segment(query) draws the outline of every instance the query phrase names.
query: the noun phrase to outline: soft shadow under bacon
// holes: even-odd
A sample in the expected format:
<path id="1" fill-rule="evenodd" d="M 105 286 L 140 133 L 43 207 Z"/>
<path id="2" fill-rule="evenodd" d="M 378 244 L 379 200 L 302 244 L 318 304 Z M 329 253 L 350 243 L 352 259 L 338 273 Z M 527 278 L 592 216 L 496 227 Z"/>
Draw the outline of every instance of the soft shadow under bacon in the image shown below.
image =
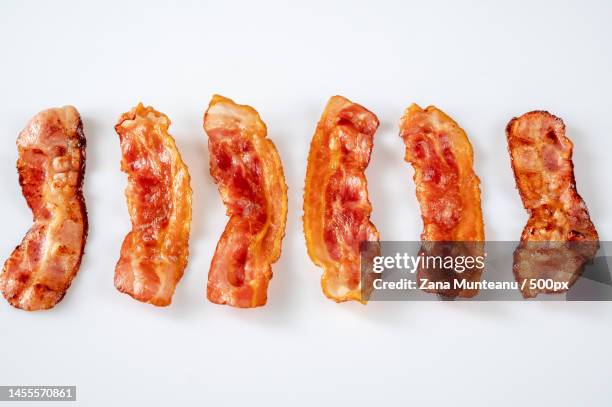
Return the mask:
<path id="1" fill-rule="evenodd" d="M 484 224 L 481 210 L 479 180 L 473 169 L 473 150 L 465 132 L 445 113 L 433 106 L 422 109 L 413 103 L 405 112 L 400 123 L 400 134 L 406 146 L 405 160 L 413 165 L 415 171 L 414 180 L 424 226 L 421 238 L 424 242 L 420 254 L 433 257 L 484 256 Z M 477 289 L 455 289 L 454 280 L 480 281 L 482 270 L 474 267 L 458 273 L 453 270 L 419 267 L 417 277 L 419 281 L 426 278 L 429 282 L 449 282 L 450 289 L 425 290 L 449 297 L 474 297 L 477 293 Z"/>
<path id="2" fill-rule="evenodd" d="M 267 129 L 257 112 L 249 106 L 237 104 L 224 97 L 215 94 L 204 116 L 204 129 L 207 134 L 210 157 L 210 173 L 216 182 L 230 218 L 218 243 L 209 271 L 207 290 L 207 297 L 211 302 L 245 308 L 265 305 L 267 300 L 267 288 L 272 275 L 271 265 L 280 257 L 282 240 L 284 235 L 287 212 L 287 188 L 279 155 L 272 141 L 267 138 Z"/>
<path id="3" fill-rule="evenodd" d="M 0 280 L 0 289 L 9 303 L 18 308 L 30 311 L 51 308 L 62 299 L 79 269 L 88 230 L 87 217 L 82 188 L 85 166 L 85 140 L 80 115 L 73 106 L 49 109 L 38 113 L 20 134 L 17 141 L 19 155 L 17 166 L 22 191 L 33 214 L 34 224 L 6 262 Z"/>
<path id="4" fill-rule="evenodd" d="M 312 140 L 309 153 L 304 196 L 304 231 L 309 255 L 315 264 L 324 269 L 321 283 L 323 291 L 327 297 L 338 302 L 350 300 L 366 302 L 372 289 L 369 274 L 362 280 L 361 255 L 365 256 L 366 261 L 379 253 L 379 234 L 370 220 L 371 206 L 368 199 L 367 184 L 364 172 L 370 161 L 374 135 L 379 125 L 377 117 L 365 108 L 340 96 L 333 96 L 329 101 L 322 115 Z M 360 253 L 360 244 L 370 242 L 365 253 Z"/>
<path id="5" fill-rule="evenodd" d="M 121 168 L 128 176 L 128 183 L 125 193 L 133 230 L 124 239 L 119 260 L 116 266 L 114 279 L 116 288 L 138 300 L 158 306 L 166 306 L 170 304 L 177 284 L 182 276 L 188 260 L 188 243 L 190 231 L 192 194 L 188 170 L 181 158 L 174 140 L 168 132 L 170 121 L 167 116 L 153 109 L 141 104 L 121 116 L 115 128 L 120 138 L 122 156 Z"/>
<path id="6" fill-rule="evenodd" d="M 569 287 L 579 278 L 586 263 L 592 260 L 598 249 L 598 235 L 590 219 L 586 205 L 576 190 L 572 159 L 573 144 L 565 135 L 565 126 L 562 120 L 545 111 L 533 111 L 511 120 L 506 129 L 508 145 L 517 186 L 525 208 L 530 216 L 521 236 L 521 242 L 514 254 L 513 272 L 521 287 L 524 281 L 547 279 L 560 283 L 565 283 Z M 522 293 L 525 298 L 537 296 L 539 292 L 552 293 L 567 291 L 567 288 L 555 289 L 537 289 L 525 283 Z"/>

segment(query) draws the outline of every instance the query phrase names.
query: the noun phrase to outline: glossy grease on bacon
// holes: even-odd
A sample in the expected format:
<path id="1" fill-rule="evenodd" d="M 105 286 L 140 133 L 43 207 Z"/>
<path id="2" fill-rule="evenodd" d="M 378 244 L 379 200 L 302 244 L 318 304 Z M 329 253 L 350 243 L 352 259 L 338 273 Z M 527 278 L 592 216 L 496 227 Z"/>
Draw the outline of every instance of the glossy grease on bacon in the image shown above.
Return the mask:
<path id="1" fill-rule="evenodd" d="M 379 252 L 379 234 L 370 219 L 371 205 L 368 198 L 367 183 L 364 172 L 370 161 L 374 135 L 379 125 L 377 117 L 362 106 L 340 96 L 333 96 L 328 102 L 318 124 L 310 146 L 304 194 L 304 230 L 309 256 L 316 265 L 323 268 L 321 283 L 323 291 L 327 297 L 338 302 L 350 300 L 366 302 L 372 288 L 369 274 L 362 282 L 360 245 L 364 242 L 369 242 L 364 250 L 364 261 L 368 260 Z"/>
<path id="2" fill-rule="evenodd" d="M 121 116 L 115 129 L 119 136 L 122 155 L 121 168 L 128 176 L 128 184 L 125 192 L 132 228 L 123 241 L 120 258 L 116 266 L 114 282 L 117 289 L 139 301 L 165 307 L 170 304 L 177 284 L 181 278 L 188 262 L 192 196 L 188 168 L 182 160 L 174 140 L 167 130 L 171 123 L 168 117 L 152 108 L 139 105 Z"/>
<path id="3" fill-rule="evenodd" d="M 267 288 L 272 275 L 271 265 L 280 257 L 282 240 L 284 236 L 287 212 L 287 188 L 279 155 L 273 143 L 267 136 L 267 129 L 256 110 L 249 106 L 237 104 L 225 97 L 214 95 L 204 117 L 204 129 L 207 134 L 210 157 L 210 172 L 216 183 L 230 218 L 218 243 L 209 271 L 207 290 L 207 296 L 210 302 L 244 308 L 266 305 L 267 300 Z"/>
<path id="4" fill-rule="evenodd" d="M 22 192 L 33 214 L 34 222 L 21 243 L 6 262 L 0 280 L 0 289 L 9 303 L 15 307 L 30 311 L 52 308 L 62 299 L 79 269 L 87 235 L 88 225 L 82 187 L 85 168 L 86 144 L 80 115 L 73 106 L 45 110 L 37 114 L 20 134 L 17 140 L 19 155 L 17 166 Z"/>
<path id="5" fill-rule="evenodd" d="M 414 179 L 424 227 L 421 237 L 423 241 L 421 253 L 430 256 L 468 256 L 475 257 L 484 255 L 484 225 L 481 207 L 479 180 L 473 169 L 473 149 L 465 132 L 453 119 L 434 106 L 423 109 L 413 103 L 405 112 L 400 123 L 400 134 L 406 146 L 405 160 L 413 165 L 415 171 Z M 424 277 L 431 281 L 447 281 L 451 285 L 451 290 L 426 290 L 449 297 L 472 297 L 477 294 L 477 290 L 461 289 L 454 288 L 454 280 L 479 281 L 483 270 L 474 268 L 458 273 L 453 270 L 439 269 L 425 269 L 420 266 L 417 277 L 419 281 Z"/>
<path id="6" fill-rule="evenodd" d="M 565 134 L 565 125 L 561 119 L 545 111 L 532 111 L 510 121 L 506 130 L 509 151 L 516 182 L 523 204 L 530 216 L 521 236 L 521 242 L 514 254 L 513 272 L 520 285 L 527 279 L 551 279 L 555 282 L 564 283 L 569 287 L 579 278 L 586 263 L 592 260 L 598 249 L 598 235 L 591 220 L 586 206 L 576 189 L 572 160 L 573 144 Z M 560 293 L 568 289 L 545 289 L 531 288 L 527 283 L 522 291 L 524 298 L 534 297 L 541 293 Z"/>

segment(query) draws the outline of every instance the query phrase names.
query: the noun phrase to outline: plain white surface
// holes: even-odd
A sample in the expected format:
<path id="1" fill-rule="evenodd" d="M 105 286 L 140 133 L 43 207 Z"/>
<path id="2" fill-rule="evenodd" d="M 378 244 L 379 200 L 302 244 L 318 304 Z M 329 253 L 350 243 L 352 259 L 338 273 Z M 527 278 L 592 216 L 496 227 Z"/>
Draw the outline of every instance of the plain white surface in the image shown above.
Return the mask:
<path id="1" fill-rule="evenodd" d="M 322 295 L 319 284 L 320 272 L 307 257 L 301 226 L 303 182 L 310 139 L 328 97 L 340 93 L 374 111 L 381 121 L 368 174 L 374 221 L 384 240 L 417 240 L 422 229 L 410 166 L 403 162 L 403 144 L 396 131 L 402 110 L 412 102 L 437 105 L 464 126 L 474 146 L 476 171 L 481 176 L 487 237 L 491 240 L 517 240 L 527 217 L 516 192 L 503 131 L 510 118 L 533 109 L 546 109 L 564 119 L 575 146 L 574 157 L 578 189 L 586 202 L 602 240 L 612 240 L 612 218 L 610 211 L 612 56 L 612 2 L 509 2 L 401 1 L 339 2 L 309 0 L 298 4 L 251 2 L 35 2 L 3 1 L 0 7 L 0 102 L 1 258 L 6 259 L 32 222 L 17 181 L 15 138 L 32 115 L 47 107 L 73 103 L 82 114 L 88 144 L 85 192 L 91 226 L 82 267 L 65 299 L 51 312 L 25 313 L 0 300 L 0 385 L 78 385 L 78 405 L 287 405 L 430 405 L 611 405 L 612 303 L 407 303 L 334 304 Z M 282 257 L 275 266 L 267 307 L 248 311 L 215 305 L 205 300 L 204 287 L 213 250 L 225 224 L 224 209 L 208 171 L 208 155 L 201 116 L 214 92 L 254 106 L 265 120 L 283 161 L 289 189 L 289 215 Z M 119 142 L 113 127 L 119 115 L 141 101 L 154 106 L 172 119 L 171 131 L 190 170 L 194 192 L 190 263 L 169 308 L 162 309 L 136 302 L 113 288 L 113 271 L 129 221 L 123 193 L 127 178 L 119 171 Z"/>

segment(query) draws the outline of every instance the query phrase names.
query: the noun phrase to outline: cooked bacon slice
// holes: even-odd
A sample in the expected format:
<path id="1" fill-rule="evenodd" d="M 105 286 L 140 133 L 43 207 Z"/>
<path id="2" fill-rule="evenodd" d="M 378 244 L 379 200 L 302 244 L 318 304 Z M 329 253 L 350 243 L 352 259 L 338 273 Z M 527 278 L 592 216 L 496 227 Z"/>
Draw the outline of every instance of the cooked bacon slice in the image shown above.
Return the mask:
<path id="1" fill-rule="evenodd" d="M 211 265 L 208 278 L 207 297 L 211 302 L 245 308 L 265 305 L 267 300 L 267 288 L 272 275 L 271 265 L 280 257 L 282 240 L 284 236 L 287 212 L 287 188 L 279 155 L 272 141 L 267 138 L 267 129 L 256 110 L 249 106 L 237 104 L 225 97 L 214 95 L 204 117 L 204 129 L 207 134 L 210 157 L 210 172 L 216 183 L 230 218 L 218 243 Z"/>
<path id="2" fill-rule="evenodd" d="M 473 169 L 473 150 L 466 134 L 455 121 L 433 105 L 423 109 L 413 103 L 405 112 L 400 123 L 400 134 L 406 146 L 405 160 L 414 166 L 417 199 L 419 200 L 424 227 L 421 238 L 425 242 L 421 251 L 430 256 L 483 256 L 484 226 L 481 208 L 479 180 Z M 449 270 L 419 269 L 417 279 L 426 278 L 430 281 L 447 281 L 452 282 L 457 279 L 465 279 L 469 281 L 479 281 L 482 271 L 475 268 L 458 273 Z M 453 289 L 428 291 L 450 297 L 471 297 L 477 294 L 477 290 L 466 290 Z"/>
<path id="3" fill-rule="evenodd" d="M 10 304 L 21 309 L 31 311 L 51 308 L 62 299 L 79 269 L 83 253 L 88 229 L 86 209 L 83 197 L 82 188 L 85 166 L 85 140 L 80 115 L 73 106 L 44 110 L 34 117 L 20 134 L 17 140 L 19 155 L 17 166 L 22 191 L 33 214 L 34 224 L 6 262 L 0 280 L 0 289 Z"/>
<path id="4" fill-rule="evenodd" d="M 590 218 L 586 205 L 576 190 L 572 159 L 573 144 L 565 135 L 565 126 L 562 120 L 545 111 L 532 111 L 510 121 L 506 129 L 508 145 L 517 186 L 525 208 L 530 216 L 521 236 L 521 243 L 515 252 L 513 271 L 520 285 L 527 279 L 551 279 L 556 282 L 565 282 L 569 288 L 581 275 L 584 265 L 594 257 L 598 249 L 598 235 Z M 567 291 L 567 289 L 535 289 L 526 284 L 522 291 L 524 297 L 536 297 L 540 292 L 551 293 Z"/>
<path id="5" fill-rule="evenodd" d="M 121 169 L 128 174 L 128 185 L 125 192 L 132 228 L 125 238 L 121 250 L 120 258 L 116 266 L 114 279 L 116 288 L 137 300 L 159 306 L 166 306 L 170 304 L 177 284 L 182 276 L 188 260 L 188 242 L 190 233 L 192 193 L 188 168 L 182 160 L 174 140 L 168 132 L 170 121 L 168 117 L 152 108 L 140 104 L 120 117 L 115 129 L 119 136 L 122 154 Z"/>
<path id="6" fill-rule="evenodd" d="M 304 231 L 309 255 L 315 264 L 324 270 L 321 282 L 323 291 L 327 297 L 338 302 L 350 300 L 367 301 L 371 287 L 368 280 L 361 282 L 361 262 L 360 245 L 364 242 L 371 242 L 367 251 L 378 252 L 379 233 L 370 221 L 371 206 L 368 198 L 367 183 L 364 172 L 369 163 L 373 144 L 373 138 L 379 124 L 377 117 L 365 108 L 341 96 L 333 96 L 329 101 L 322 115 L 312 140 L 309 153 L 304 196 Z"/>

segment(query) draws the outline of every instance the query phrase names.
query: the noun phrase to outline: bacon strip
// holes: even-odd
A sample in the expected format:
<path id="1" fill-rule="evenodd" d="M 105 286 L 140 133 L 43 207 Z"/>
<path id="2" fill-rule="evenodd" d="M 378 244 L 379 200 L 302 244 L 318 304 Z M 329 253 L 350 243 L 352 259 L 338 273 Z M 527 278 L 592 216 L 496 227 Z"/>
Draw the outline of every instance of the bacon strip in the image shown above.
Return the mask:
<path id="1" fill-rule="evenodd" d="M 133 230 L 124 239 L 119 260 L 116 266 L 114 282 L 117 289 L 139 301 L 165 307 L 170 304 L 177 284 L 182 276 L 188 260 L 188 244 L 191 220 L 191 192 L 189 171 L 182 160 L 174 140 L 168 132 L 170 121 L 168 117 L 152 108 L 140 104 L 120 117 L 115 129 L 119 136 L 122 154 L 121 168 L 128 176 L 128 185 L 125 192 Z"/>
<path id="2" fill-rule="evenodd" d="M 333 96 L 329 101 L 321 117 L 311 143 L 306 177 L 304 199 L 304 231 L 309 255 L 315 264 L 324 269 L 321 283 L 323 291 L 327 297 L 338 302 L 350 300 L 356 300 L 365 303 L 371 288 L 368 281 L 361 282 L 360 247 L 362 242 L 376 242 L 367 250 L 378 251 L 379 233 L 370 221 L 371 206 L 368 199 L 367 184 L 364 172 L 369 162 L 373 144 L 373 138 L 379 124 L 377 117 L 371 112 L 341 96 Z"/>
<path id="3" fill-rule="evenodd" d="M 267 288 L 272 275 L 271 265 L 280 257 L 282 240 L 284 236 L 287 212 L 287 188 L 279 155 L 272 141 L 267 138 L 267 129 L 256 110 L 249 106 L 237 104 L 225 97 L 214 95 L 204 117 L 204 129 L 207 134 L 210 154 L 210 172 L 216 183 L 230 218 L 218 243 L 211 265 L 208 278 L 207 297 L 211 302 L 245 308 L 265 305 L 267 300 Z"/>
<path id="4" fill-rule="evenodd" d="M 20 134 L 17 140 L 19 155 L 17 166 L 22 192 L 33 214 L 34 224 L 6 262 L 0 280 L 0 289 L 9 303 L 17 308 L 30 311 L 53 308 L 64 296 L 79 269 L 87 235 L 88 223 L 82 188 L 85 167 L 86 145 L 80 115 L 73 106 L 49 109 L 38 113 Z"/>
<path id="5" fill-rule="evenodd" d="M 425 242 L 447 242 L 438 244 L 424 244 L 422 250 L 428 255 L 483 256 L 484 226 L 481 208 L 479 180 L 473 169 L 473 149 L 466 134 L 454 120 L 432 105 L 423 110 L 414 103 L 405 112 L 400 123 L 400 134 L 406 146 L 405 160 L 414 166 L 417 199 L 419 200 L 424 227 L 421 238 Z M 456 279 L 466 279 L 470 281 L 479 281 L 482 271 L 475 268 L 459 274 L 446 270 L 427 270 L 420 268 L 418 272 L 418 279 L 425 278 L 431 281 L 452 281 Z M 453 289 L 429 291 L 451 297 L 471 297 L 477 294 L 477 290 L 464 290 Z"/>
<path id="6" fill-rule="evenodd" d="M 565 135 L 565 126 L 562 120 L 545 111 L 532 111 L 510 121 L 506 129 L 508 145 L 517 186 L 524 206 L 530 216 L 521 236 L 521 243 L 515 252 L 513 271 L 520 285 L 527 279 L 551 279 L 557 282 L 565 282 L 569 288 L 581 275 L 584 265 L 594 257 L 598 249 L 598 235 L 590 218 L 586 205 L 576 190 L 572 159 L 573 144 Z M 526 285 L 522 291 L 524 297 L 536 297 L 540 292 L 551 293 L 566 292 L 568 288 L 556 289 L 533 289 Z"/>

